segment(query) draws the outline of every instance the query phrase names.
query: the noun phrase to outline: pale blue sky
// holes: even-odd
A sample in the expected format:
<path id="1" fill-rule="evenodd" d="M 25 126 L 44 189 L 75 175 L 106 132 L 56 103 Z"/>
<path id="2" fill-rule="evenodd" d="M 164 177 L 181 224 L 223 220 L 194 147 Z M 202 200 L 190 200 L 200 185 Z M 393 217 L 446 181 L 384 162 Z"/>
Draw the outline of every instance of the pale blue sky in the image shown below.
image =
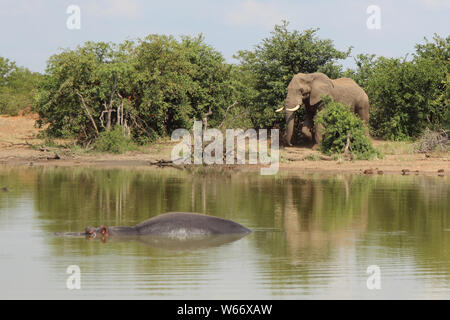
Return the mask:
<path id="1" fill-rule="evenodd" d="M 153 33 L 179 35 L 204 33 L 207 42 L 223 53 L 228 61 L 233 62 L 232 55 L 242 49 L 250 49 L 264 38 L 268 36 L 274 25 L 285 19 L 291 22 L 290 27 L 301 30 L 308 28 L 320 28 L 319 37 L 332 39 L 338 49 L 345 49 L 350 46 L 355 46 L 351 54 L 366 53 L 397 57 L 413 51 L 415 43 L 422 42 L 424 35 L 431 39 L 433 32 L 445 37 L 450 33 L 450 0 L 368 0 L 318 0 L 314 1 L 286 0 L 182 0 L 150 1 L 136 0 L 0 0 L 0 56 L 7 57 L 34 71 L 43 71 L 49 56 L 58 52 L 59 48 L 74 48 L 88 40 L 120 42 L 126 39 L 133 39 Z M 78 5 L 81 10 L 81 30 L 67 30 L 66 21 L 69 16 L 65 11 L 70 4 Z M 381 10 L 381 30 L 370 30 L 365 26 L 369 16 L 366 12 L 368 5 L 378 5 Z M 351 59 L 344 64 L 352 65 Z"/>

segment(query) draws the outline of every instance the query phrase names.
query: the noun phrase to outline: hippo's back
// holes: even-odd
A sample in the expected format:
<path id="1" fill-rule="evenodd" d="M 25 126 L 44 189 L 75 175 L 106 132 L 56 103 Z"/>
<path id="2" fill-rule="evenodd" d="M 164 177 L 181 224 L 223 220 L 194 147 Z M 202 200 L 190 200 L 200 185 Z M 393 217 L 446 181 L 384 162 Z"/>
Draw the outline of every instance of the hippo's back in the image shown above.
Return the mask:
<path id="1" fill-rule="evenodd" d="M 170 212 L 155 217 L 145 221 L 135 226 L 135 228 L 140 235 L 159 235 L 177 237 L 189 237 L 213 235 L 234 234 L 245 234 L 251 232 L 250 230 L 239 224 L 229 220 L 201 214 L 196 213 L 178 212 Z"/>

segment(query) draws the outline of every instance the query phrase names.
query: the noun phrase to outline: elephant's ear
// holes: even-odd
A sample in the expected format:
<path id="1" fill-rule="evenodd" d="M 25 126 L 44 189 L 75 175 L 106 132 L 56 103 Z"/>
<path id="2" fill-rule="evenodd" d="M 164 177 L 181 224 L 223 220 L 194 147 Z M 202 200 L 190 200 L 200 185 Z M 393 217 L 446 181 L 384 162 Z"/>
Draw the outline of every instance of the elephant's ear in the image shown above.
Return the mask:
<path id="1" fill-rule="evenodd" d="M 308 82 L 311 87 L 310 98 L 310 105 L 314 105 L 320 102 L 322 96 L 326 95 L 330 95 L 331 90 L 334 88 L 334 84 L 325 74 L 321 73 L 313 73 L 302 76 L 302 80 Z"/>

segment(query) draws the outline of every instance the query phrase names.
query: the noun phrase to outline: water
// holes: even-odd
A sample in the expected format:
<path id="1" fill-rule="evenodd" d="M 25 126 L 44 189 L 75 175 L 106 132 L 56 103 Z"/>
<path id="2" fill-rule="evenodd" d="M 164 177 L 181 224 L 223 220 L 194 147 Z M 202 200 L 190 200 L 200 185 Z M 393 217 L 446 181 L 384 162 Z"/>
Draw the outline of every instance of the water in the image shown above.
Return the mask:
<path id="1" fill-rule="evenodd" d="M 192 173 L 167 169 L 17 168 L 1 167 L 0 172 L 0 188 L 7 187 L 8 191 L 0 190 L 0 298 L 79 299 L 83 298 L 192 299 L 450 299 L 450 178 L 418 176 L 303 175 L 284 172 L 272 177 L 240 172 Z M 83 231 L 86 225 L 134 225 L 153 216 L 169 211 L 190 211 L 204 213 L 233 220 L 255 231 L 251 234 L 234 242 L 172 247 L 132 241 L 107 241 L 54 237 L 55 232 Z M 69 276 L 66 272 L 69 265 L 78 265 L 81 270 L 81 290 L 67 290 L 66 283 Z M 366 272 L 369 265 L 378 265 L 381 271 L 381 290 L 369 290 L 366 283 L 369 276 Z"/>

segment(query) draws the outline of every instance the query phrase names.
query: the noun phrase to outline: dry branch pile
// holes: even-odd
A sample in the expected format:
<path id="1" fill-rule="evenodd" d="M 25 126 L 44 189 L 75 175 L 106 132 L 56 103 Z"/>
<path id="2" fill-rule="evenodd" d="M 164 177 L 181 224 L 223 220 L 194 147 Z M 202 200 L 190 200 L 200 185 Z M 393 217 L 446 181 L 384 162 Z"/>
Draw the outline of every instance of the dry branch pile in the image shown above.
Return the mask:
<path id="1" fill-rule="evenodd" d="M 430 129 L 426 129 L 426 130 L 420 139 L 417 143 L 416 148 L 418 152 L 423 153 L 437 151 L 443 151 L 447 149 L 448 143 L 448 134 L 445 130 L 437 131 L 431 131 Z"/>

